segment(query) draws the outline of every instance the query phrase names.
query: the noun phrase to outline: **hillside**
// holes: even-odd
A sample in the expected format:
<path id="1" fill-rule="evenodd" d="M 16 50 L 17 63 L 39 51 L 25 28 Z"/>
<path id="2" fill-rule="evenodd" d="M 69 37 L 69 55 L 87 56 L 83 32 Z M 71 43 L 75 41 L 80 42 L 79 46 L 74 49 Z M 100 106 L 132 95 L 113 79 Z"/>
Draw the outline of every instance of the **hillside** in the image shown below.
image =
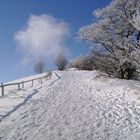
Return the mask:
<path id="1" fill-rule="evenodd" d="M 85 71 L 66 71 L 62 72 L 58 71 L 54 71 L 51 79 L 43 82 L 43 84 L 37 85 L 31 88 L 28 87 L 27 89 L 19 91 L 15 91 L 0 99 L 0 116 L 1 120 L 0 125 L 0 140 L 118 140 L 139 140 L 140 136 L 140 83 L 135 81 L 130 81 L 115 79 L 109 79 L 108 77 L 98 76 L 100 74 L 96 71 L 91 72 Z"/>

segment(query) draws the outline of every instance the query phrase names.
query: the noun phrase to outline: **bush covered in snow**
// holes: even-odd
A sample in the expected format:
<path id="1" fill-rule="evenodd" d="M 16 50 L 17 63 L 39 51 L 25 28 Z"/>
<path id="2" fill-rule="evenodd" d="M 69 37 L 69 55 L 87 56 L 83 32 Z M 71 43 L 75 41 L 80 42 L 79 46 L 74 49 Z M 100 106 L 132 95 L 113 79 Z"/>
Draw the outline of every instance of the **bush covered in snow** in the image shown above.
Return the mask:
<path id="1" fill-rule="evenodd" d="M 89 55 L 85 56 L 80 56 L 72 60 L 67 66 L 69 68 L 76 68 L 80 70 L 93 70 L 94 69 L 93 60 L 91 56 Z"/>

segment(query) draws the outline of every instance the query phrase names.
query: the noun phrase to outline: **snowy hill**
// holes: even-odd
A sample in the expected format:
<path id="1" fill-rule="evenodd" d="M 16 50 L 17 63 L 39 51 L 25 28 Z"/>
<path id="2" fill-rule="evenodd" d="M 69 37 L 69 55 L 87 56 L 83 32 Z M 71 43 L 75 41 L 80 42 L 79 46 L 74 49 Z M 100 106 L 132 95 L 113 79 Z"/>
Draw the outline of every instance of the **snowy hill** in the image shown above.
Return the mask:
<path id="1" fill-rule="evenodd" d="M 0 140 L 42 140 L 109 140 L 140 140 L 140 83 L 135 81 L 130 81 L 115 79 L 110 79 L 106 77 L 98 76 L 100 74 L 96 71 L 91 72 L 85 71 L 63 71 L 65 72 L 54 71 L 51 79 L 43 82 L 43 84 L 37 85 L 33 87 L 28 87 L 27 89 L 19 91 L 15 91 L 0 99 L 0 116 L 1 120 L 0 125 Z"/>

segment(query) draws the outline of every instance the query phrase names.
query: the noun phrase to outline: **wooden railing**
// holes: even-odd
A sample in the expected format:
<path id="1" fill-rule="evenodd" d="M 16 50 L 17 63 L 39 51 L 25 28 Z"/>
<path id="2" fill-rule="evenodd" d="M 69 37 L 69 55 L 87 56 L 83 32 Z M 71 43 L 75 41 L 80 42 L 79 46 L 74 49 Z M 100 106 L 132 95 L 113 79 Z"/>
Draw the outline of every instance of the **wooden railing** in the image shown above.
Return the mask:
<path id="1" fill-rule="evenodd" d="M 5 84 L 1 83 L 0 87 L 1 89 L 1 95 L 4 96 L 5 94 L 5 87 L 17 85 L 17 89 L 20 90 L 25 88 L 25 83 L 27 83 L 31 82 L 31 87 L 35 86 L 34 85 L 34 82 L 37 81 L 38 81 L 38 84 L 42 84 L 43 82 L 43 78 L 45 81 L 51 78 L 52 74 L 52 72 L 48 72 L 45 76 L 41 76 L 33 79 L 28 80 L 24 80 L 20 82 L 11 83 Z"/>

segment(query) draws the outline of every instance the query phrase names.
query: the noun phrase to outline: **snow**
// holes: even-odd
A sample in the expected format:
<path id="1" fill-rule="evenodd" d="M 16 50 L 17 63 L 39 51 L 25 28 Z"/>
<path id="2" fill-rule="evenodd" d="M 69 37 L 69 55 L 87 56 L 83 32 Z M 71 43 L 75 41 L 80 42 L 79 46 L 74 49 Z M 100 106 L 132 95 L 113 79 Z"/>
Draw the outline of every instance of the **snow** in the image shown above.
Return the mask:
<path id="1" fill-rule="evenodd" d="M 14 109 L 15 107 L 16 106 L 21 103 L 24 102 L 25 99 L 30 97 L 35 89 L 40 87 L 41 86 L 43 85 L 38 84 L 38 80 L 35 80 L 34 83 L 34 87 L 32 87 L 32 82 L 25 83 L 24 86 L 26 88 L 21 88 L 20 92 L 19 90 L 18 92 L 17 85 L 13 86 L 14 85 L 3 88 L 5 89 L 4 92 L 5 90 L 4 94 L 4 97 L 0 97 L 0 118 L 1 118 L 6 115 L 9 111 Z M 42 77 L 48 75 L 48 73 L 45 73 L 41 74 L 34 75 L 27 77 L 16 80 L 6 83 L 6 84 L 22 82 L 23 81 L 27 81 L 33 79 L 37 79 L 35 78 Z M 47 81 L 44 81 L 47 79 L 42 79 L 46 86 L 53 80 L 55 80 L 56 77 L 54 76 L 51 80 Z"/>
<path id="2" fill-rule="evenodd" d="M 140 136 L 140 83 L 136 81 L 131 81 L 115 79 L 111 79 L 107 77 L 103 76 L 99 76 L 99 72 L 95 71 L 90 72 L 88 71 L 66 71 L 62 72 L 58 71 L 54 71 L 51 79 L 43 82 L 43 84 L 38 85 L 31 88 L 28 88 L 23 91 L 16 91 L 16 94 L 11 94 L 4 97 L 0 99 L 0 114 L 1 118 L 0 127 L 0 139 L 5 140 L 73 140 L 139 140 Z"/>

